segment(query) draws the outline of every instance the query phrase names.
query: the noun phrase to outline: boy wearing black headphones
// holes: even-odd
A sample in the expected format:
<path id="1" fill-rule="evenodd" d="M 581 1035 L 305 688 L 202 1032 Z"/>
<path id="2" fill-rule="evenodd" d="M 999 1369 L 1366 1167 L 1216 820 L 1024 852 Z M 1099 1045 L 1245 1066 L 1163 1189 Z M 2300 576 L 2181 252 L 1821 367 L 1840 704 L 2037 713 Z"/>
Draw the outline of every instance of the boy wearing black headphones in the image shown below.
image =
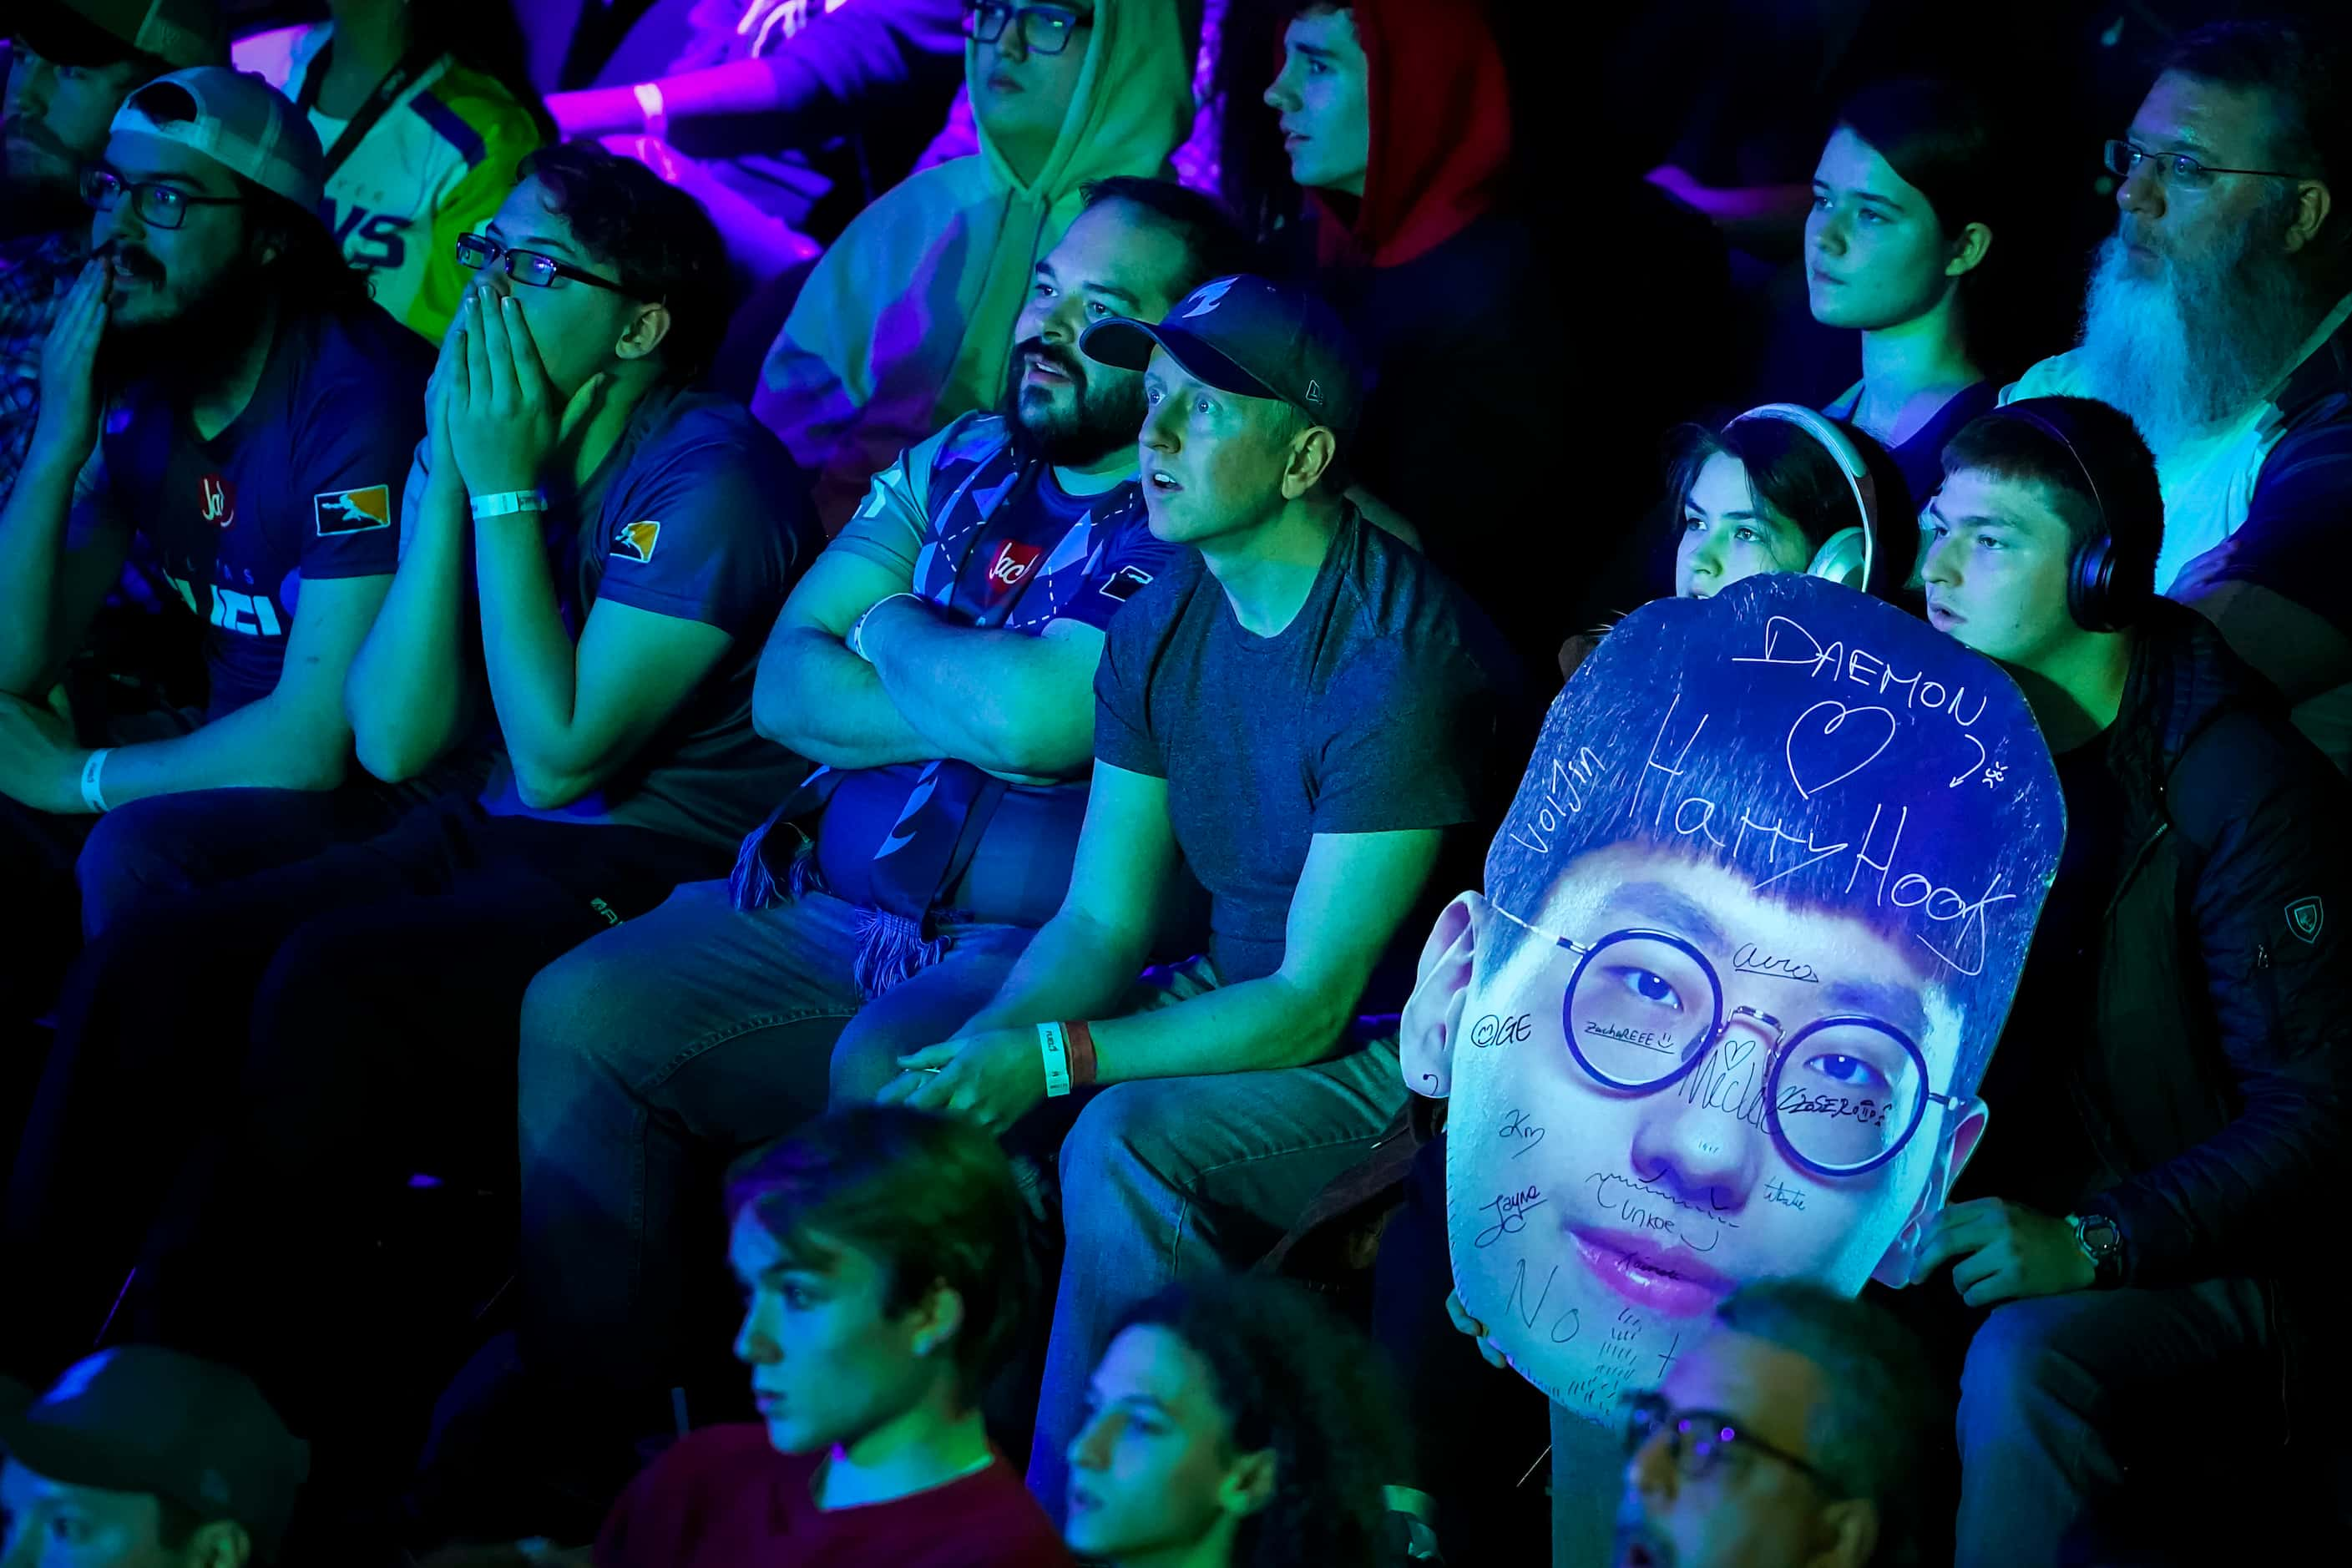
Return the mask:
<path id="1" fill-rule="evenodd" d="M 2164 519 L 2154 462 L 2128 418 L 2097 401 L 2053 396 L 2020 401 L 1974 421 L 1944 449 L 1945 484 L 1927 510 L 1923 573 L 1930 619 L 1943 632 L 2004 664 L 2024 689 L 2055 755 L 2067 805 L 2069 840 L 1983 1097 L 2000 1111 L 1959 1194 L 1924 1238 L 1914 1283 L 1944 1271 L 1969 1308 L 1993 1310 L 1974 1331 L 1961 1380 L 1959 1563 L 2052 1562 L 2062 1540 L 2107 1540 L 2126 1519 L 2147 1528 L 2149 1510 L 2115 1507 L 2127 1464 L 2179 1450 L 2185 1423 L 2225 1418 L 2268 1444 L 2292 1430 L 2280 1404 L 2319 1346 L 2295 1330 L 2325 1263 L 2299 1225 L 2320 1193 L 2337 1189 L 2347 1150 L 2341 1105 L 2352 1058 L 2352 977 L 2340 933 L 2352 910 L 2352 789 L 2288 721 L 2279 696 L 2201 617 L 2153 594 Z"/>

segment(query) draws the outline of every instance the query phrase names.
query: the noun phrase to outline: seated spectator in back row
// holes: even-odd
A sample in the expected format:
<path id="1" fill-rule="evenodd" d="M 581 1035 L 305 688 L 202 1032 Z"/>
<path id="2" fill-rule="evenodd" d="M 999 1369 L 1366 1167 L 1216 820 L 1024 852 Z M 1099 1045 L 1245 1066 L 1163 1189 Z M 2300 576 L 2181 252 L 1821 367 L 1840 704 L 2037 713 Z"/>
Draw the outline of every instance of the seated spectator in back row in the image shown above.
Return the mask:
<path id="1" fill-rule="evenodd" d="M 977 1130 L 902 1109 L 864 1107 L 835 1113 L 804 1127 L 761 1154 L 729 1184 L 730 1259 L 747 1302 L 733 1352 L 747 1366 L 762 1426 L 717 1425 L 685 1436 L 630 1486 L 603 1527 L 593 1560 L 599 1568 L 794 1568 L 855 1564 L 910 1568 L 1065 1568 L 1070 1558 L 1017 1474 L 990 1444 L 978 1395 L 1018 1337 L 1035 1289 L 1024 1249 L 1023 1202 L 1005 1156 Z"/>
<path id="2" fill-rule="evenodd" d="M 1507 75 L 1482 0 L 1303 0 L 1285 36 L 1283 63 L 1265 99 L 1278 112 L 1293 177 L 1320 210 L 1314 279 L 1353 333 L 1377 377 L 1348 460 L 1356 483 L 1349 495 L 1386 526 L 1400 527 L 1496 622 L 1528 672 L 1547 668 L 1580 564 L 1601 542 L 1559 527 L 1552 472 L 1515 456 L 1557 445 L 1569 417 L 1556 291 L 1541 276 L 1532 235 L 1503 201 L 1512 136 Z"/>
<path id="3" fill-rule="evenodd" d="M 1023 369 L 1006 415 L 965 415 L 877 476 L 867 503 L 793 592 L 763 653 L 754 717 L 767 734 L 825 768 L 782 805 L 748 852 L 737 885 L 700 883 L 549 967 L 524 1006 L 520 1110 L 524 1215 L 520 1359 L 529 1381 L 580 1407 L 551 1426 L 586 1448 L 595 1432 L 619 1462 L 667 1421 L 667 1389 L 695 1383 L 696 1237 L 704 1184 L 730 1157 L 788 1130 L 826 1103 L 828 1058 L 843 1099 L 872 1098 L 900 1055 L 943 1039 L 988 998 L 1067 890 L 1094 748 L 1088 693 L 1109 620 L 1140 589 L 1170 570 L 1176 548 L 1151 536 L 1137 472 L 1136 432 L 1146 412 L 1139 375 L 1081 358 L 1077 342 L 1090 321 L 1128 311 L 1159 315 L 1242 249 L 1239 236 L 1211 200 L 1170 183 L 1117 179 L 1089 187 L 1089 205 L 1035 269 L 1031 298 L 1006 345 Z"/>
<path id="4" fill-rule="evenodd" d="M 2067 842 L 1983 1096 L 1995 1115 L 1974 1164 L 1922 1237 L 1914 1280 L 1944 1275 L 1969 1309 L 1992 1308 L 1969 1342 L 1960 1389 L 1960 1564 L 2173 1560 L 2180 1528 L 2210 1511 L 2200 1496 L 2177 1519 L 2154 1496 L 2122 1504 L 2126 1476 L 2222 1429 L 2253 1434 L 2267 1473 L 2284 1434 L 2337 1440 L 2321 1410 L 2332 1260 L 2308 1245 L 2306 1216 L 2344 1182 L 2352 985 L 2340 913 L 2352 899 L 2352 789 L 2289 724 L 2273 693 L 2201 618 L 2152 594 L 2165 521 L 2153 464 L 2127 419 L 2104 404 L 2058 397 L 2021 400 L 1969 426 L 1947 448 L 1945 486 L 1929 509 L 1923 571 L 1932 624 L 2015 675 L 2053 752 L 2066 804 Z M 2231 1552 L 2253 1521 L 2230 1519 Z"/>
<path id="5" fill-rule="evenodd" d="M 469 281 L 457 254 L 457 238 L 488 222 L 511 188 L 519 163 L 556 132 L 528 78 L 521 36 L 508 0 L 328 0 L 329 20 L 240 38 L 234 52 L 237 68 L 260 75 L 301 109 L 325 151 L 325 216 L 351 262 L 367 272 L 377 303 L 429 342 L 443 338 Z"/>
<path id="6" fill-rule="evenodd" d="M 221 62 L 226 55 L 223 24 L 213 0 L 173 0 L 159 5 L 138 0 L 71 7 L 60 0 L 23 0 L 10 8 L 5 99 L 0 101 L 0 505 L 5 505 L 31 440 L 38 407 L 40 352 L 58 301 L 78 275 L 89 251 L 89 216 L 79 189 L 83 169 L 101 160 L 114 115 L 133 88 L 173 69 Z"/>
<path id="7" fill-rule="evenodd" d="M 1267 1279 L 1213 1274 L 1168 1289 L 1128 1312 L 1095 1369 L 1087 1393 L 1085 1425 L 1070 1441 L 1067 1540 L 1078 1553 L 1118 1568 L 1181 1563 L 1186 1568 L 1367 1568 L 1386 1562 L 1382 1490 L 1403 1445 L 1403 1413 L 1372 1349 L 1356 1331 L 1297 1287 Z"/>
<path id="8" fill-rule="evenodd" d="M 2081 346 L 2031 368 L 2003 398 L 2063 395 L 2097 398 L 2128 414 L 2156 456 L 2165 500 L 2165 542 L 2154 572 L 2157 590 L 2197 608 L 2220 627 L 2231 647 L 2297 704 L 2296 722 L 2340 768 L 2352 768 L 2352 609 L 2336 554 L 2352 496 L 2352 54 L 2310 31 L 2273 22 L 2225 22 L 2192 34 L 2175 47 L 2124 137 L 2105 145 L 2121 212 L 2116 233 L 2098 250 L 2086 295 Z"/>
<path id="9" fill-rule="evenodd" d="M 159 1346 L 135 1345 L 107 1350 L 79 1363 L 37 1398 L 21 1385 L 0 1380 L 0 1563 L 9 1568 L 236 1568 L 283 1562 L 281 1549 L 308 1468 L 309 1455 L 244 1373 Z"/>
<path id="10" fill-rule="evenodd" d="M 812 475 L 818 517 L 828 533 L 839 531 L 866 494 L 869 479 L 959 416 L 994 405 L 1007 381 L 1010 339 L 1037 259 L 1052 248 L 1081 208 L 1084 185 L 1105 176 L 1158 176 L 1191 127 L 1192 42 L 1182 28 L 1179 0 L 1070 0 L 1066 5 L 988 2 L 969 10 L 965 70 L 979 129 L 982 152 L 917 173 L 865 210 L 833 244 L 809 278 L 765 363 L 751 405 Z"/>
<path id="11" fill-rule="evenodd" d="M 402 479 L 419 431 L 428 353 L 374 308 L 319 219 L 320 152 L 293 107 L 255 78 L 205 66 L 149 82 L 114 117 L 103 160 L 87 176 L 94 255 L 62 303 L 44 349 L 41 413 L 26 466 L 0 521 L 0 546 L 13 564 L 0 603 L 0 854 L 33 930 L 1 968 L 12 1010 L 31 1016 L 70 950 L 77 858 L 85 924 L 96 930 L 142 898 L 287 860 L 386 827 L 415 795 L 346 780 L 352 751 L 342 679 L 391 583 Z M 185 710 L 144 692 L 129 713 L 116 680 L 62 713 L 51 696 L 138 535 L 204 629 L 205 703 Z"/>
<path id="12" fill-rule="evenodd" d="M 1094 777 L 1067 896 L 993 996 L 941 1044 L 901 1058 L 884 1095 L 1007 1130 L 1053 1098 L 1103 1086 L 1034 1130 L 1048 1141 L 1061 1127 L 1062 1218 L 1067 1240 L 1029 1471 L 1032 1490 L 1059 1505 L 1089 1370 L 1125 1309 L 1176 1278 L 1248 1261 L 1273 1243 L 1320 1186 L 1358 1160 L 1404 1100 L 1394 1040 L 1362 1038 L 1356 1015 L 1387 999 L 1390 949 L 1412 922 L 1452 830 L 1478 821 L 1506 676 L 1491 628 L 1421 554 L 1365 521 L 1340 491 L 1362 394 L 1360 366 L 1334 313 L 1310 296 L 1247 275 L 1209 282 L 1154 325 L 1118 320 L 1090 328 L 1083 348 L 1097 363 L 1145 371 L 1144 492 L 1153 536 L 1186 547 L 1169 571 L 1113 622 L 1097 673 Z M 1210 896 L 1208 952 L 1138 984 L 1178 885 L 1180 858 Z M 870 1081 L 878 1063 L 837 1067 L 837 1081 Z"/>
<path id="13" fill-rule="evenodd" d="M 723 327 L 724 253 L 701 209 L 638 164 L 592 147 L 544 149 L 467 255 L 482 270 L 435 374 L 429 432 L 408 488 L 398 580 L 352 671 L 349 700 L 363 761 L 384 777 L 405 777 L 482 742 L 493 719 L 498 752 L 487 787 L 449 794 L 375 838 L 185 898 L 152 900 L 91 945 L 78 966 L 10 1198 L 11 1237 L 52 1280 L 54 1330 L 89 1331 L 139 1237 L 166 1190 L 177 1206 L 140 1277 L 139 1309 L 160 1333 L 239 1352 L 299 1417 L 368 1420 L 366 1401 L 325 1392 L 317 1291 L 358 1303 L 376 1294 L 346 1273 L 367 1242 L 376 1186 L 423 1167 L 504 1174 L 509 1160 L 516 1015 L 531 973 L 595 931 L 656 907 L 676 884 L 723 872 L 742 834 L 806 766 L 751 730 L 755 649 L 814 546 L 802 481 L 781 446 L 739 405 L 691 385 Z M 195 1174 L 175 1177 L 199 1132 L 213 1137 Z"/>
<path id="14" fill-rule="evenodd" d="M 1627 1396 L 1623 1439 L 1628 1458 L 1617 1528 L 1617 1568 L 1852 1568 L 1916 1562 L 1931 1433 L 1949 1414 L 1918 1344 L 1885 1310 L 1801 1281 L 1768 1281 L 1745 1287 L 1717 1306 L 1707 1335 L 1673 1359 L 1657 1389 Z"/>

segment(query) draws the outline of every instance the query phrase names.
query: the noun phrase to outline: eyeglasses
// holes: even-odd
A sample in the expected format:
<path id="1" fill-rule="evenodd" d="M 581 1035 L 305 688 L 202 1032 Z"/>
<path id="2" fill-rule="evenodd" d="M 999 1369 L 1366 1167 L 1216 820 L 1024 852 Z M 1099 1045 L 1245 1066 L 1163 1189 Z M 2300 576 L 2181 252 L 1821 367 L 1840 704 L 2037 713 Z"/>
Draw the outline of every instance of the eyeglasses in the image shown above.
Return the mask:
<path id="1" fill-rule="evenodd" d="M 87 205 L 98 212 L 113 212 L 127 195 L 141 221 L 153 229 L 177 229 L 184 225 L 187 206 L 239 205 L 246 199 L 241 196 L 209 196 L 194 195 L 169 184 L 127 181 L 108 169 L 85 169 L 79 188 Z"/>
<path id="2" fill-rule="evenodd" d="M 1003 36 L 1008 26 L 1017 20 L 1024 48 L 1035 54 L 1050 56 L 1062 54 L 1076 30 L 1091 26 L 1092 18 L 1066 6 L 1055 5 L 1013 5 L 1002 0 L 967 0 L 964 30 L 979 42 L 995 43 Z"/>
<path id="3" fill-rule="evenodd" d="M 1735 1026 L 1758 1036 L 1771 1058 L 1762 1103 L 1769 1131 L 1791 1163 L 1822 1176 L 1843 1177 L 1864 1173 L 1896 1158 L 1916 1131 L 1930 1101 L 1950 1108 L 1957 1099 L 1928 1090 L 1925 1056 L 1906 1033 L 1884 1020 L 1857 1013 L 1824 1016 L 1785 1036 L 1780 1019 L 1744 1005 L 1727 1014 L 1717 969 L 1698 948 L 1680 936 L 1656 930 L 1622 929 L 1589 946 L 1553 935 L 1558 947 L 1580 956 L 1561 1001 L 1563 1026 L 1570 1050 L 1583 1071 L 1606 1088 L 1638 1095 L 1655 1094 L 1691 1074 Z"/>
<path id="4" fill-rule="evenodd" d="M 1834 1497 L 1843 1493 L 1822 1470 L 1804 1458 L 1740 1430 L 1735 1419 L 1719 1412 L 1702 1410 L 1675 1411 L 1661 1394 L 1652 1392 L 1623 1395 L 1622 1444 L 1628 1458 L 1641 1452 L 1658 1434 L 1665 1433 L 1677 1470 L 1685 1480 L 1700 1480 L 1714 1472 L 1727 1456 L 1756 1455 L 1770 1458 L 1803 1474 Z"/>
<path id="5" fill-rule="evenodd" d="M 2170 188 L 2199 190 L 2210 187 L 2215 175 L 2233 174 L 2300 180 L 2310 176 L 2275 171 L 2210 166 L 2183 153 L 2157 153 L 2123 140 L 2108 140 L 2104 145 L 2104 164 L 2113 174 L 2126 178 L 2145 161 L 2152 161 L 2158 180 Z"/>
<path id="6" fill-rule="evenodd" d="M 536 288 L 547 288 L 557 276 L 619 293 L 629 292 L 623 284 L 594 275 L 541 253 L 508 248 L 496 241 L 477 234 L 462 234 L 456 242 L 457 261 L 469 269 L 484 269 L 503 259 L 505 275 L 515 282 Z"/>

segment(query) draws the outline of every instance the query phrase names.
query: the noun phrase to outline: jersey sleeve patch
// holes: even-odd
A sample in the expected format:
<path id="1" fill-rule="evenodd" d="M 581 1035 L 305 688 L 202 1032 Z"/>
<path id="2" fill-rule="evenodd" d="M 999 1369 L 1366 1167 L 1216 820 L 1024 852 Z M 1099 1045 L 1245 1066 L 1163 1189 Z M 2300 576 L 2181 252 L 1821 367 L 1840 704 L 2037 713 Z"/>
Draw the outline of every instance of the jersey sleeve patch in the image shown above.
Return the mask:
<path id="1" fill-rule="evenodd" d="M 320 493 L 312 498 L 317 534 L 322 538 L 353 534 L 390 527 L 393 522 L 389 485 L 380 484 L 362 488 Z"/>
<path id="2" fill-rule="evenodd" d="M 662 526 L 658 521 L 641 521 L 623 524 L 613 542 L 613 553 L 621 558 L 642 563 L 651 562 Z"/>

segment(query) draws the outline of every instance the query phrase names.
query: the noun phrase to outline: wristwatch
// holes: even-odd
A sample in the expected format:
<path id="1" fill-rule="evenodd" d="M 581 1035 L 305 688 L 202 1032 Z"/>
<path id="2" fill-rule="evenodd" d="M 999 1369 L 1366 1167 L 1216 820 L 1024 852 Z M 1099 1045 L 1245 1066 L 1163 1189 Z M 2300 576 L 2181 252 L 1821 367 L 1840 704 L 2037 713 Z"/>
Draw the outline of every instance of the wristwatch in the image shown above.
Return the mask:
<path id="1" fill-rule="evenodd" d="M 2121 1281 L 2124 1240 L 2121 1229 L 2113 1218 L 2102 1214 L 2089 1213 L 2066 1216 L 2080 1247 L 2094 1265 L 2095 1288 L 2111 1288 Z"/>

